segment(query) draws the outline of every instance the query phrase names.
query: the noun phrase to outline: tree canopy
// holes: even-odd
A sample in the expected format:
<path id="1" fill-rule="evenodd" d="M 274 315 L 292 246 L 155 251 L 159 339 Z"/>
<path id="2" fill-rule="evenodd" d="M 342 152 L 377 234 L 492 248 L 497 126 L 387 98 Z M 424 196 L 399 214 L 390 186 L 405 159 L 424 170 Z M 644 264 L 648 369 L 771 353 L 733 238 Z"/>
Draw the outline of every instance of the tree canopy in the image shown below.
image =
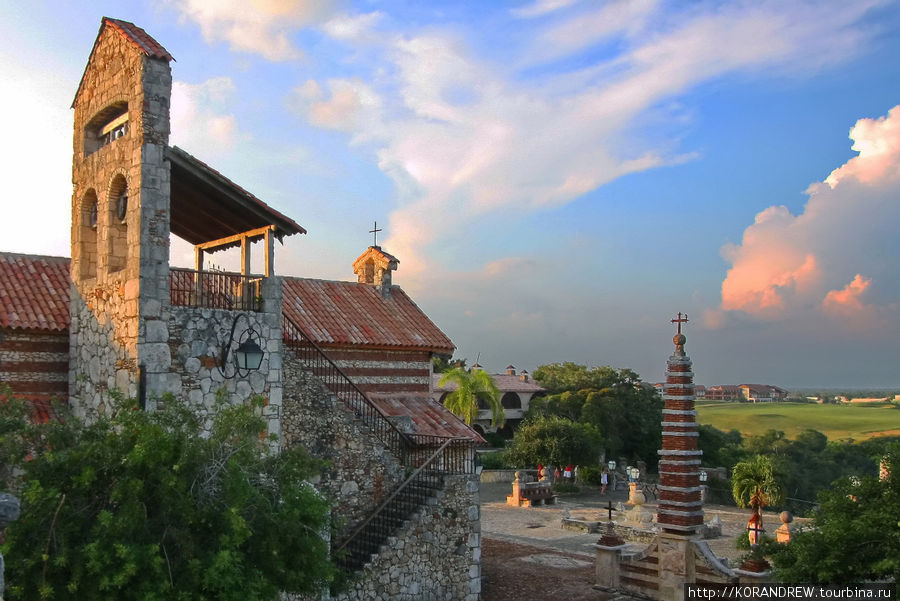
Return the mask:
<path id="1" fill-rule="evenodd" d="M 307 482 L 322 467 L 297 448 L 270 453 L 260 400 L 248 405 L 218 407 L 209 432 L 183 403 L 168 397 L 163 410 L 142 412 L 133 401 L 119 401 L 115 413 L 87 424 L 68 414 L 63 421 L 39 425 L 29 424 L 24 407 L 10 401 L 0 422 L 0 463 L 17 466 L 20 472 L 7 472 L 4 485 L 22 497 L 22 516 L 9 527 L 5 548 L 8 599 L 99 600 L 274 600 L 280 592 L 313 593 L 328 585 L 336 572 L 328 557 L 329 503 Z"/>
<path id="2" fill-rule="evenodd" d="M 596 464 L 603 441 L 596 428 L 589 424 L 575 423 L 568 419 L 556 416 L 545 416 L 523 422 L 517 429 L 511 445 L 506 449 L 506 463 L 520 467 L 535 466 L 539 463 L 555 465 L 580 464 Z"/>
<path id="3" fill-rule="evenodd" d="M 500 401 L 500 392 L 490 375 L 479 369 L 467 370 L 460 365 L 445 372 L 439 381 L 439 386 L 443 387 L 453 383 L 457 387 L 447 394 L 443 404 L 452 412 L 461 418 L 469 425 L 476 419 L 479 408 L 479 399 L 492 411 L 491 427 L 501 427 L 505 420 L 505 413 Z"/>
<path id="4" fill-rule="evenodd" d="M 887 453 L 888 475 L 884 481 L 872 476 L 857 478 L 841 478 L 834 486 L 819 493 L 819 508 L 813 516 L 813 526 L 796 533 L 789 544 L 776 548 L 773 558 L 778 579 L 787 582 L 808 582 L 822 584 L 836 584 L 891 579 L 895 582 L 900 580 L 900 472 L 900 444 L 893 444 Z"/>
<path id="5" fill-rule="evenodd" d="M 632 460 L 642 459 L 652 466 L 657 463 L 657 451 L 661 446 L 661 429 L 663 401 L 656 391 L 643 385 L 638 374 L 629 369 L 617 369 L 610 367 L 594 367 L 589 369 L 582 365 L 567 362 L 541 366 L 535 370 L 534 377 L 553 394 L 532 400 L 528 415 L 533 417 L 548 416 L 563 417 L 579 423 L 593 426 L 601 436 L 608 456 L 615 458 L 623 455 Z"/>

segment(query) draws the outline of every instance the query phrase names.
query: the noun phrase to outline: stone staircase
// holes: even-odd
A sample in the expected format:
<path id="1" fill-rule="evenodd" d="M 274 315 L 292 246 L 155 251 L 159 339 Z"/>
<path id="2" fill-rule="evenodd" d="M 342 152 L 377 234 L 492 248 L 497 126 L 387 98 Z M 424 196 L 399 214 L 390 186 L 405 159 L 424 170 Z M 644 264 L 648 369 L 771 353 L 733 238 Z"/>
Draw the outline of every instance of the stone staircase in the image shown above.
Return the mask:
<path id="1" fill-rule="evenodd" d="M 424 508 L 436 503 L 448 475 L 474 473 L 474 441 L 467 439 L 451 438 L 403 433 L 397 428 L 305 333 L 299 326 L 284 315 L 284 345 L 286 353 L 290 353 L 328 389 L 384 446 L 409 476 L 388 494 L 385 501 L 349 531 L 338 535 L 332 547 L 335 560 L 344 571 L 351 572 L 362 569 L 388 545 L 397 544 L 395 538 Z"/>

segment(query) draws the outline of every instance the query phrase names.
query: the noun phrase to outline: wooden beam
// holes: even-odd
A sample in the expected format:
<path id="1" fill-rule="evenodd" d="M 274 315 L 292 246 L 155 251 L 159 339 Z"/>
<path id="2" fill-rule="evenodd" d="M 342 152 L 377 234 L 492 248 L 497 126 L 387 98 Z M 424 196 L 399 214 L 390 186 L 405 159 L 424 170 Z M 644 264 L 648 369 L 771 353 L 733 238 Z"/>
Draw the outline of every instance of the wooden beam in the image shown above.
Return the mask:
<path id="1" fill-rule="evenodd" d="M 275 225 L 267 225 L 256 229 L 211 241 L 206 242 L 196 245 L 197 248 L 212 252 L 216 250 L 220 247 L 234 245 L 242 243 L 242 240 L 247 239 L 252 242 L 264 238 L 269 232 L 274 230 Z"/>
<path id="2" fill-rule="evenodd" d="M 244 234 L 241 239 L 241 275 L 248 275 L 251 270 L 250 263 L 251 265 L 251 247 L 249 238 Z"/>

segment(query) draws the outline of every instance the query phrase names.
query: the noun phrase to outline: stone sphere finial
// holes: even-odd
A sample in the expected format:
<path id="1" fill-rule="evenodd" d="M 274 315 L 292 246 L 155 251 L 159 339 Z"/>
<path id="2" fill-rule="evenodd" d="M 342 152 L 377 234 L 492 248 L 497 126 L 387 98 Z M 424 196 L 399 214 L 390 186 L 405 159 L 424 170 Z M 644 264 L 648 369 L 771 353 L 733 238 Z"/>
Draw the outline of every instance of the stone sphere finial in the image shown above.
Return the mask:
<path id="1" fill-rule="evenodd" d="M 682 346 L 686 343 L 686 339 L 685 335 L 681 334 L 677 334 L 673 337 L 673 341 L 676 346 Z"/>
<path id="2" fill-rule="evenodd" d="M 791 523 L 793 520 L 793 516 L 791 512 L 789 511 L 782 511 L 779 516 L 782 522 L 785 524 Z"/>

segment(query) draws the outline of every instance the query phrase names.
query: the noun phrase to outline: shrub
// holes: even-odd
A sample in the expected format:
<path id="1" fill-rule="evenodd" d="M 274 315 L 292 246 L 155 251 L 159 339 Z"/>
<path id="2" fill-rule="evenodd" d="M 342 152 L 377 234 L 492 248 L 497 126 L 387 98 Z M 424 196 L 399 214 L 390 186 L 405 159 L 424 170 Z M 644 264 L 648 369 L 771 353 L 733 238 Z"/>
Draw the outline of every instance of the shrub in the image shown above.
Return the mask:
<path id="1" fill-rule="evenodd" d="M 506 445 L 506 440 L 499 434 L 495 432 L 489 432 L 484 434 L 483 433 L 483 438 L 487 441 L 490 446 L 494 448 L 504 448 Z"/>
<path id="2" fill-rule="evenodd" d="M 579 466 L 579 481 L 585 484 L 592 485 L 601 485 L 601 475 L 604 468 L 593 466 Z"/>
<path id="3" fill-rule="evenodd" d="M 509 467 L 506 462 L 502 451 L 493 451 L 495 452 L 481 453 L 479 455 L 483 469 L 505 469 Z"/>

